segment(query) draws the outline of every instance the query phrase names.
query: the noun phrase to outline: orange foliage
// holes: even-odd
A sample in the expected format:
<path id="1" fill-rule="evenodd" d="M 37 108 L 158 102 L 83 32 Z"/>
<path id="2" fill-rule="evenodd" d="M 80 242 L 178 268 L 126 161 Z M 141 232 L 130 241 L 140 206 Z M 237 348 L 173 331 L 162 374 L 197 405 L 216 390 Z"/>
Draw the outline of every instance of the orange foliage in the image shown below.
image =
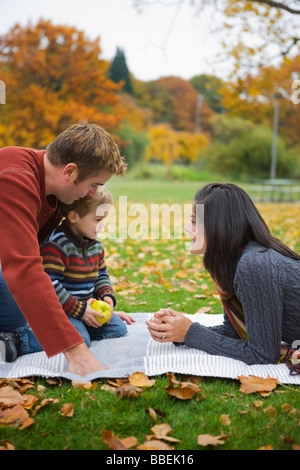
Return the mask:
<path id="1" fill-rule="evenodd" d="M 241 78 L 234 82 L 226 84 L 220 92 L 223 96 L 222 101 L 228 115 L 242 117 L 256 123 L 264 123 L 272 127 L 273 123 L 274 109 L 274 96 L 280 94 L 279 103 L 280 108 L 279 117 L 280 133 L 288 145 L 298 145 L 299 139 L 300 106 L 292 101 L 294 74 L 298 74 L 300 78 L 300 55 L 292 59 L 285 59 L 277 68 L 272 66 L 268 67 L 261 67 L 259 71 L 256 75 L 252 75 L 248 74 L 245 78 Z"/>
<path id="2" fill-rule="evenodd" d="M 2 121 L 0 127 L 0 144 L 28 146 L 39 148 L 45 146 L 70 124 L 82 120 L 86 120 L 97 123 L 111 132 L 119 125 L 125 113 L 120 103 L 118 93 L 120 86 L 106 78 L 107 63 L 99 58 L 101 51 L 98 39 L 92 41 L 86 38 L 83 32 L 71 27 L 52 25 L 50 21 L 41 20 L 36 26 L 30 25 L 24 28 L 16 24 L 7 34 L 0 37 L 0 63 L 1 77 L 6 85 L 6 105 L 2 107 Z"/>

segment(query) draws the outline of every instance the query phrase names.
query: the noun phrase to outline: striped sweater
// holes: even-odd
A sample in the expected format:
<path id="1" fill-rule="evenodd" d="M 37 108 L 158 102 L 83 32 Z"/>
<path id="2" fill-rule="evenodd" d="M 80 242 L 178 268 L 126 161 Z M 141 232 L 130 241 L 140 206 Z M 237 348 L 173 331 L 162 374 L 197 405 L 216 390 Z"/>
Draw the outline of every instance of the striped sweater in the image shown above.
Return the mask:
<path id="1" fill-rule="evenodd" d="M 115 306 L 116 303 L 114 293 L 109 276 L 107 272 L 104 256 L 104 250 L 101 242 L 97 239 L 93 240 L 82 237 L 74 233 L 64 221 L 60 226 L 55 229 L 40 247 L 44 269 L 50 277 L 59 300 L 66 314 L 75 318 L 80 319 L 83 315 L 89 298 L 101 299 L 105 296 L 110 296 L 113 300 Z"/>

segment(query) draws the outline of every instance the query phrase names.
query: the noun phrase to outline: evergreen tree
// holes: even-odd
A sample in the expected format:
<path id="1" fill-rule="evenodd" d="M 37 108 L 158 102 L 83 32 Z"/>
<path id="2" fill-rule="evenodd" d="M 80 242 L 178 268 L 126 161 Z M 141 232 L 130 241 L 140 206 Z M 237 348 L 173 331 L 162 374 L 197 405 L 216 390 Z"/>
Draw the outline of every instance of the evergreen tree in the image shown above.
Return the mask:
<path id="1" fill-rule="evenodd" d="M 123 90 L 129 94 L 133 94 L 133 90 L 129 72 L 126 62 L 124 51 L 118 47 L 116 54 L 111 64 L 109 72 L 110 77 L 113 82 L 118 83 L 123 80 L 124 82 Z"/>

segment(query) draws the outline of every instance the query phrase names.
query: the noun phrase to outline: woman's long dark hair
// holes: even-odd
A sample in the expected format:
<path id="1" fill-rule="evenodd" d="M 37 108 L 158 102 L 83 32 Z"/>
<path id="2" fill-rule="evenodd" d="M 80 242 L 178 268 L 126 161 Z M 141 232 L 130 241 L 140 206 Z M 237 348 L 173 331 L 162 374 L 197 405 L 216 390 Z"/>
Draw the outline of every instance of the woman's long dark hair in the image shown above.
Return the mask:
<path id="1" fill-rule="evenodd" d="M 234 294 L 233 282 L 237 264 L 241 256 L 243 247 L 251 241 L 258 243 L 267 249 L 272 248 L 283 255 L 296 260 L 300 260 L 300 256 L 285 245 L 279 240 L 272 236 L 266 224 L 251 199 L 244 190 L 233 184 L 210 183 L 196 193 L 194 200 L 194 209 L 196 204 L 204 204 L 204 230 L 205 234 L 206 248 L 203 260 L 205 269 L 209 272 L 214 281 L 218 282 L 222 289 L 229 293 Z"/>

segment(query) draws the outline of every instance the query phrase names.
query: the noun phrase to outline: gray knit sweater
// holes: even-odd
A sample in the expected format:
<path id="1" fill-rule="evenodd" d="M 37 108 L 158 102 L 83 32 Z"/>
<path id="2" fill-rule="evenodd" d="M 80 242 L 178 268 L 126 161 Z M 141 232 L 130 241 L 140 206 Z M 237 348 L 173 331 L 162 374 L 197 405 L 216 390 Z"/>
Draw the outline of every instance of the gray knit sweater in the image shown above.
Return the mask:
<path id="1" fill-rule="evenodd" d="M 238 264 L 234 280 L 234 287 L 236 294 L 243 308 L 249 341 L 245 341 L 239 338 L 225 312 L 223 324 L 215 327 L 205 327 L 196 322 L 191 325 L 186 335 L 184 344 L 189 347 L 200 349 L 212 354 L 224 356 L 240 360 L 248 364 L 261 363 L 275 363 L 279 360 L 281 341 L 290 344 L 296 340 L 300 340 L 300 262 L 286 257 L 271 249 L 267 250 L 261 246 L 251 242 L 246 247 Z"/>

